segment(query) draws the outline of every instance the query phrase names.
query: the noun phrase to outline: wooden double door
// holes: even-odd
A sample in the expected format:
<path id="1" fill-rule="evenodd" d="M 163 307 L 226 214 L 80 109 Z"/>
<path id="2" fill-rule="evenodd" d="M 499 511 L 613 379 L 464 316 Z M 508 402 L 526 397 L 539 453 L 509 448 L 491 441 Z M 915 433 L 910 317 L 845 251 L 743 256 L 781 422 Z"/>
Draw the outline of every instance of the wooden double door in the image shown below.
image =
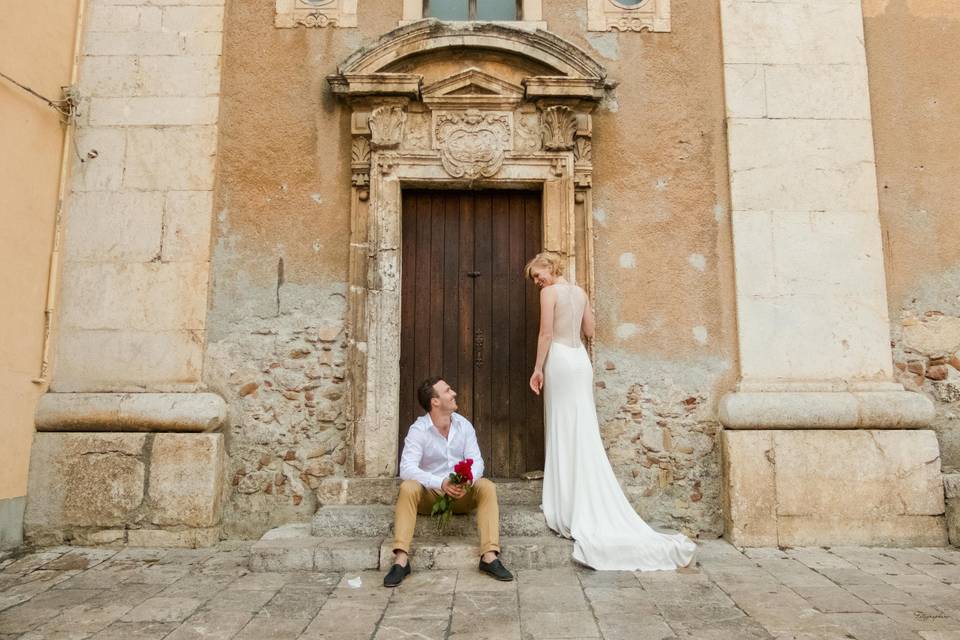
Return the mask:
<path id="1" fill-rule="evenodd" d="M 539 290 L 521 273 L 527 260 L 542 249 L 541 200 L 539 192 L 504 190 L 482 191 L 437 191 L 404 191 L 402 217 L 402 253 L 400 429 L 400 447 L 411 423 L 423 413 L 415 397 L 419 382 L 434 375 L 443 377 L 458 394 L 458 411 L 475 425 L 488 477 L 517 477 L 527 471 L 544 469 L 543 401 L 529 390 L 528 381 L 535 362 L 539 320 Z"/>

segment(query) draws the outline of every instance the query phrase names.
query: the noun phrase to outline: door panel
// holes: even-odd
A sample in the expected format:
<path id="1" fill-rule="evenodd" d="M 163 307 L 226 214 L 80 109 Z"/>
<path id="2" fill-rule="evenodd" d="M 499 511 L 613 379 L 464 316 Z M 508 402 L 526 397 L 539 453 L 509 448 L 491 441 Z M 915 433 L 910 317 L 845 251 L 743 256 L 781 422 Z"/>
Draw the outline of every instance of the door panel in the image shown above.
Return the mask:
<path id="1" fill-rule="evenodd" d="M 459 411 L 474 423 L 487 468 L 486 475 L 493 477 L 516 477 L 526 471 L 543 468 L 542 405 L 526 386 L 536 353 L 539 296 L 535 287 L 523 278 L 522 269 L 527 259 L 541 249 L 541 202 L 539 193 L 514 191 L 405 191 L 403 199 L 402 236 L 401 365 L 400 431 L 401 442 L 413 420 L 423 413 L 416 400 L 416 385 L 430 375 L 442 375 L 458 393 Z"/>

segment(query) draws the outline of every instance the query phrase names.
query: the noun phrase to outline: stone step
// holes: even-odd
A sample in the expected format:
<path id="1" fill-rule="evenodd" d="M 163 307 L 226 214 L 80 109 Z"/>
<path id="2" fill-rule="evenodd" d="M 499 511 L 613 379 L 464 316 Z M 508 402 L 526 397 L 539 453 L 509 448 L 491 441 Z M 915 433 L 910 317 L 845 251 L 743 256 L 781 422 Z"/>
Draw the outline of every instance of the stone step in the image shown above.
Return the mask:
<path id="1" fill-rule="evenodd" d="M 386 505 L 330 505 L 321 507 L 317 512 L 312 522 L 311 535 L 318 537 L 390 537 L 393 532 L 394 507 Z M 502 505 L 500 509 L 500 536 L 532 536 L 551 535 L 539 507 L 524 505 Z M 459 537 L 477 536 L 476 512 L 466 515 L 453 515 L 445 531 L 445 535 Z M 430 515 L 421 515 L 416 519 L 415 538 L 436 534 L 435 520 Z"/>
<path id="2" fill-rule="evenodd" d="M 395 504 L 400 482 L 400 478 L 347 478 L 331 477 L 322 480 L 316 491 L 319 504 L 323 506 L 332 505 L 353 505 L 370 504 L 391 505 Z M 500 479 L 491 479 L 497 484 L 498 501 L 502 509 L 503 505 L 522 505 L 539 506 L 541 499 L 543 480 Z"/>
<path id="3" fill-rule="evenodd" d="M 251 549 L 249 566 L 252 571 L 339 571 L 343 572 L 370 569 L 387 570 L 393 557 L 392 539 L 379 537 L 329 538 L 310 536 L 310 525 L 295 524 L 280 527 L 267 532 Z M 512 570 L 565 566 L 571 564 L 572 542 L 552 535 L 540 536 L 507 536 L 501 538 L 502 560 Z M 480 553 L 475 537 L 425 536 L 414 540 L 411 558 L 414 570 L 445 569 L 476 569 Z"/>

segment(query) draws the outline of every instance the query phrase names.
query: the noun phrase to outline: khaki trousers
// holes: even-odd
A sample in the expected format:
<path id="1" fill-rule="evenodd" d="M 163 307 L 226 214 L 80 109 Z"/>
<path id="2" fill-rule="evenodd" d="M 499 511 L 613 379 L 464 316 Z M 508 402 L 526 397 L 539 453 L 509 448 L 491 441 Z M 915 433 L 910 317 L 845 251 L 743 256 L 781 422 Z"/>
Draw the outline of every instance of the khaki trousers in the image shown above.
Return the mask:
<path id="1" fill-rule="evenodd" d="M 453 503 L 453 513 L 458 514 L 466 514 L 476 509 L 481 554 L 490 551 L 499 553 L 499 511 L 495 483 L 482 477 L 474 486 L 474 490 Z M 401 484 L 395 509 L 394 538 L 393 549 L 409 553 L 416 523 L 417 514 L 429 515 L 435 502 L 442 494 L 426 488 L 415 480 L 405 480 Z"/>

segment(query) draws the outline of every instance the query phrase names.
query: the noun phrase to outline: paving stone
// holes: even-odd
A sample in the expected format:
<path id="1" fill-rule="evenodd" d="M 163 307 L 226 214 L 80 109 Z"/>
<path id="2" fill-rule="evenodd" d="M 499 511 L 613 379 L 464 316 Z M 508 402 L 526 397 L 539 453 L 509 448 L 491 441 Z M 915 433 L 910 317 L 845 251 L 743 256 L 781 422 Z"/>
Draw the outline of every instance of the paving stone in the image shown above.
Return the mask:
<path id="1" fill-rule="evenodd" d="M 269 602 L 260 610 L 257 614 L 277 618 L 287 618 L 306 619 L 309 623 L 326 601 L 330 592 L 330 588 L 291 585 L 287 585 L 279 590 Z"/>
<path id="2" fill-rule="evenodd" d="M 667 604 L 657 605 L 657 609 L 669 625 L 675 628 L 677 626 L 690 628 L 704 626 L 708 623 L 715 623 L 733 620 L 744 617 L 744 612 L 738 608 L 733 606 L 708 605 L 704 606 L 692 606 L 686 604 Z"/>
<path id="3" fill-rule="evenodd" d="M 89 602 L 65 609 L 58 615 L 31 632 L 40 639 L 60 637 L 70 637 L 85 638 L 102 630 L 121 618 L 131 607 L 123 605 L 91 605 Z"/>
<path id="4" fill-rule="evenodd" d="M 591 612 L 587 610 L 580 611 L 552 612 L 522 612 L 521 617 L 521 631 L 524 638 L 540 639 L 572 637 L 589 638 L 600 638 L 600 632 Z"/>
<path id="5" fill-rule="evenodd" d="M 950 584 L 956 584 L 960 583 L 960 565 L 944 564 L 926 564 L 922 565 L 916 565 L 916 568 L 924 573 L 941 581 Z"/>
<path id="6" fill-rule="evenodd" d="M 900 625 L 916 631 L 923 630 L 955 630 L 960 629 L 960 621 L 933 607 L 916 604 L 909 605 L 891 604 L 876 605 L 877 610 Z"/>
<path id="7" fill-rule="evenodd" d="M 921 636 L 912 630 L 896 623 L 882 614 L 856 613 L 829 614 L 829 619 L 835 624 L 851 635 L 857 640 L 921 640 Z"/>
<path id="8" fill-rule="evenodd" d="M 914 601 L 914 597 L 886 583 L 879 584 L 854 584 L 845 586 L 845 589 L 865 602 L 872 605 L 883 604 L 907 604 Z"/>
<path id="9" fill-rule="evenodd" d="M 640 586 L 640 581 L 634 572 L 626 571 L 578 571 L 577 575 L 582 586 L 585 587 L 613 587 L 634 588 Z"/>
<path id="10" fill-rule="evenodd" d="M 449 615 L 440 617 L 398 617 L 385 615 L 377 626 L 377 630 L 374 636 L 374 640 L 393 640 L 410 637 L 419 640 L 445 640 L 449 626 Z"/>
<path id="11" fill-rule="evenodd" d="M 956 630 L 952 631 L 918 631 L 919 635 L 925 640 L 960 640 L 960 630 Z"/>
<path id="12" fill-rule="evenodd" d="M 647 596 L 650 600 L 659 604 L 693 603 L 726 606 L 734 606 L 734 601 L 715 584 L 701 583 L 665 582 L 655 587 L 646 589 Z"/>
<path id="13" fill-rule="evenodd" d="M 189 597 L 205 600 L 215 596 L 219 592 L 225 589 L 235 581 L 235 577 L 227 575 L 213 575 L 189 574 L 168 585 L 158 585 L 162 590 L 157 594 L 166 597 Z"/>
<path id="14" fill-rule="evenodd" d="M 830 586 L 824 587 L 819 586 L 813 587 L 794 586 L 790 588 L 807 601 L 815 609 L 823 613 L 858 612 L 875 612 L 874 607 L 844 589 L 831 584 Z"/>
<path id="15" fill-rule="evenodd" d="M 857 568 L 824 568 L 817 571 L 836 584 L 843 586 L 856 585 L 883 585 L 888 584 L 879 577 L 875 575 L 863 572 Z"/>
<path id="16" fill-rule="evenodd" d="M 277 590 L 223 590 L 207 601 L 203 606 L 203 610 L 215 610 L 254 614 L 275 596 Z"/>
<path id="17" fill-rule="evenodd" d="M 310 622 L 310 618 L 280 618 L 269 615 L 259 615 L 252 618 L 233 640 L 295 640 Z"/>
<path id="18" fill-rule="evenodd" d="M 813 569 L 819 570 L 825 568 L 855 568 L 855 565 L 842 557 L 834 554 L 827 550 L 813 547 L 804 547 L 802 548 L 794 548 L 787 551 L 788 556 Z"/>
<path id="19" fill-rule="evenodd" d="M 911 565 L 936 564 L 943 562 L 943 560 L 930 553 L 918 549 L 884 548 L 880 554 L 894 559 L 899 562 Z"/>
<path id="20" fill-rule="evenodd" d="M 56 559 L 64 553 L 60 551 L 42 551 L 40 552 L 29 553 L 18 558 L 11 563 L 4 567 L 3 572 L 9 574 L 16 573 L 23 574 L 31 572 Z"/>
<path id="21" fill-rule="evenodd" d="M 43 565 L 43 569 L 60 571 L 71 570 L 85 570 L 91 568 L 108 560 L 118 553 L 119 549 L 77 548 L 66 553 L 58 558 Z"/>
<path id="22" fill-rule="evenodd" d="M 515 578 L 513 582 L 498 581 L 487 574 L 483 573 L 476 569 L 465 569 L 458 572 L 457 585 L 457 591 L 478 592 L 516 593 L 518 582 Z"/>
<path id="23" fill-rule="evenodd" d="M 737 619 L 706 623 L 702 625 L 683 628 L 678 629 L 674 637 L 681 640 L 769 640 L 773 637 L 756 621 L 745 617 Z M 823 636 L 815 636 L 815 640 L 823 640 Z M 814 640 L 813 635 L 809 640 Z"/>
<path id="24" fill-rule="evenodd" d="M 659 616 L 655 601 L 649 592 L 639 587 L 629 588 L 605 587 L 590 587 L 584 590 L 590 607 L 598 618 L 607 618 L 616 617 L 626 612 L 654 616 Z"/>
<path id="25" fill-rule="evenodd" d="M 172 597 L 162 597 L 156 596 L 148 599 L 127 613 L 122 620 L 126 622 L 176 622 L 185 620 L 202 604 L 201 600 L 194 598 Z"/>
<path id="26" fill-rule="evenodd" d="M 0 633 L 6 633 L 10 634 L 27 632 L 55 617 L 63 610 L 69 607 L 81 604 L 99 593 L 95 590 L 74 590 L 48 591 L 39 594 L 22 604 L 10 608 L 0 612 Z"/>
<path id="27" fill-rule="evenodd" d="M 358 606 L 358 601 L 330 598 L 324 605 L 320 612 L 302 633 L 299 640 L 355 640 L 359 638 L 370 638 L 374 633 L 386 607 L 386 598 L 376 606 L 369 606 L 376 602 L 371 598 L 359 599 L 367 606 Z"/>
<path id="28" fill-rule="evenodd" d="M 176 628 L 165 640 L 230 640 L 247 624 L 252 617 L 250 612 L 216 610 L 202 610 L 192 615 Z"/>
<path id="29" fill-rule="evenodd" d="M 637 615 L 631 612 L 627 614 L 604 616 L 598 616 L 597 622 L 604 640 L 671 640 L 677 638 L 677 635 L 659 614 L 646 615 Z M 698 635 L 698 640 L 703 637 Z M 731 636 L 723 636 L 727 639 Z"/>
<path id="30" fill-rule="evenodd" d="M 791 588 L 795 586 L 814 587 L 829 587 L 834 585 L 829 578 L 792 558 L 770 558 L 756 561 L 758 565 L 776 578 L 778 582 Z"/>
<path id="31" fill-rule="evenodd" d="M 160 623 L 154 622 L 140 623 L 116 622 L 100 632 L 92 636 L 90 640 L 162 640 L 178 627 L 178 623 Z"/>

